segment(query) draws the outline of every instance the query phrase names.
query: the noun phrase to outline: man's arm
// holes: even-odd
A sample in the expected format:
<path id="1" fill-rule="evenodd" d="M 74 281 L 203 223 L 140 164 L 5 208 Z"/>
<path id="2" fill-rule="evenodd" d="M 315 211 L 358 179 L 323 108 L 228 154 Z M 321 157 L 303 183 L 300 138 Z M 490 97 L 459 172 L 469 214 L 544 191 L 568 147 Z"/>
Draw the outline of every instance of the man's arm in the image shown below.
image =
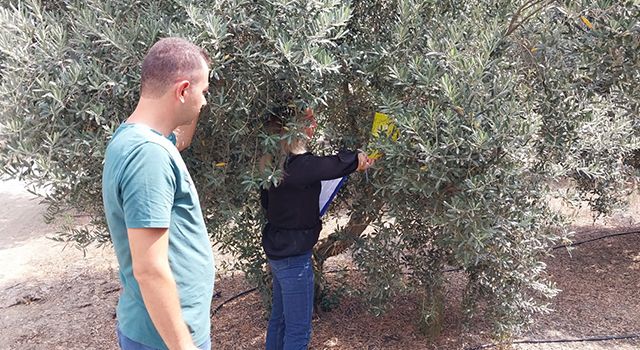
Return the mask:
<path id="1" fill-rule="evenodd" d="M 180 303 L 176 284 L 171 271 L 168 260 L 168 228 L 130 228 L 128 233 L 134 276 L 139 284 L 145 305 L 153 323 L 162 338 L 169 349 L 198 349 L 194 345 L 189 331 L 182 317 Z"/>
<path id="2" fill-rule="evenodd" d="M 181 151 L 189 147 L 192 141 L 195 131 L 198 120 L 196 119 L 189 124 L 187 124 L 177 127 L 173 132 L 176 136 L 176 146 L 180 152 Z"/>

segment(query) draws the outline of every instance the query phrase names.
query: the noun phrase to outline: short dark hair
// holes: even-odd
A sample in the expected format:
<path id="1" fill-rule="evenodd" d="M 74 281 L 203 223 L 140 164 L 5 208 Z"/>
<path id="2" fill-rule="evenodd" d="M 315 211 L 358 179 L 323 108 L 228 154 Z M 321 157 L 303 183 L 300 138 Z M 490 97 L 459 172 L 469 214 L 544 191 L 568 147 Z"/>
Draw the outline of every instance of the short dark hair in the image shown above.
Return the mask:
<path id="1" fill-rule="evenodd" d="M 142 64 L 141 81 L 141 96 L 156 97 L 162 96 L 175 80 L 182 77 L 189 78 L 193 78 L 192 73 L 201 68 L 202 60 L 208 65 L 210 61 L 209 57 L 203 49 L 192 43 L 182 38 L 163 38 L 154 44 L 148 52 L 145 57 Z"/>

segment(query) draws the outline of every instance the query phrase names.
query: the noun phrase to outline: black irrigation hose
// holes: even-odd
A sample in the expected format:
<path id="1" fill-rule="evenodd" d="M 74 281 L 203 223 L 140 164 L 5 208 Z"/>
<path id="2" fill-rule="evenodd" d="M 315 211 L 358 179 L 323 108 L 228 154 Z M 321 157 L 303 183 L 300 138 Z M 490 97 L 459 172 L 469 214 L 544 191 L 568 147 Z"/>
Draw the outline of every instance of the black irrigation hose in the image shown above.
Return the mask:
<path id="1" fill-rule="evenodd" d="M 621 340 L 640 339 L 640 334 L 632 334 L 628 335 L 608 336 L 584 337 L 586 338 L 563 339 L 530 340 L 520 340 L 511 342 L 508 344 L 534 344 L 557 343 L 587 342 L 602 341 Z M 218 311 L 222 309 L 225 304 L 257 290 L 259 288 L 255 287 L 244 291 L 226 300 L 222 303 L 213 311 L 212 316 L 216 315 Z M 474 347 L 465 348 L 465 350 L 478 350 L 496 347 L 503 344 L 485 344 Z"/>
<path id="2" fill-rule="evenodd" d="M 640 233 L 640 231 L 627 231 L 629 232 L 624 232 L 611 234 L 598 237 L 582 241 L 576 242 L 570 244 L 557 246 L 552 248 L 553 250 L 570 247 L 574 247 L 582 244 L 591 242 L 611 237 L 614 237 L 627 235 L 636 234 Z"/>
<path id="3" fill-rule="evenodd" d="M 607 238 L 614 237 L 629 235 L 634 234 L 639 234 L 640 231 L 629 231 L 625 232 L 610 234 L 582 241 L 575 242 L 570 244 L 556 246 L 551 249 L 555 250 L 564 248 L 573 247 L 587 243 Z M 453 272 L 457 272 L 462 270 L 462 268 L 450 268 L 443 271 L 444 273 Z"/>
<path id="4" fill-rule="evenodd" d="M 242 292 L 230 298 L 229 298 L 216 307 L 217 308 L 213 311 L 212 316 L 216 314 L 219 310 L 221 310 L 223 306 L 227 303 L 232 301 L 243 296 L 255 291 L 259 288 L 255 287 L 250 289 L 249 289 Z"/>
<path id="5" fill-rule="evenodd" d="M 522 340 L 512 342 L 508 344 L 533 344 L 556 343 L 584 342 L 603 341 L 633 339 L 640 339 L 640 334 L 629 334 L 631 335 L 609 336 L 601 336 L 581 338 L 567 339 L 532 340 Z M 636 234 L 640 233 L 640 231 L 629 231 L 618 233 L 610 234 L 582 241 L 576 242 L 570 244 L 557 246 L 552 248 L 554 250 L 563 248 L 574 247 L 583 244 L 607 238 Z M 485 344 L 478 346 L 465 349 L 468 350 L 477 350 L 491 348 L 498 346 L 500 344 Z M 448 269 L 443 272 L 453 272 L 461 270 L 460 268 L 456 269 Z"/>
<path id="6" fill-rule="evenodd" d="M 619 340 L 630 339 L 640 339 L 640 334 L 629 334 L 631 335 L 607 336 L 600 336 L 580 338 L 568 339 L 560 339 L 538 340 L 524 340 L 514 341 L 507 344 L 534 344 L 557 343 L 586 342 L 601 341 Z M 466 348 L 465 350 L 478 350 L 496 347 L 500 345 L 506 345 L 504 344 L 486 344 L 478 346 Z"/>
<path id="7" fill-rule="evenodd" d="M 533 343 L 560 342 L 596 341 L 603 340 L 623 339 L 640 338 L 640 335 L 630 335 L 632 336 L 610 337 L 600 337 L 571 340 L 564 339 L 555 341 L 540 340 L 540 341 L 535 340 L 527 341 L 517 341 L 512 344 L 523 343 Z M 636 234 L 640 233 L 640 231 L 629 231 L 627 232 L 615 233 L 569 244 L 553 247 L 552 250 L 577 246 L 583 244 L 607 238 Z M 217 306 L 213 313 L 214 316 L 225 304 L 252 292 L 256 291 L 258 287 L 254 287 L 238 294 L 224 301 L 224 302 Z M 494 344 L 487 344 L 480 347 L 472 348 L 467 350 L 482 349 L 497 346 Z M 443 271 L 444 273 L 461 271 L 463 268 L 450 268 Z M 352 269 L 346 268 L 347 269 L 326 271 L 326 273 L 334 273 L 350 271 Z"/>
<path id="8" fill-rule="evenodd" d="M 231 297 L 224 301 L 214 309 L 212 315 L 215 315 L 218 311 L 222 309 L 224 305 L 232 301 L 257 290 L 259 288 L 256 287 L 249 289 L 242 292 Z M 351 269 L 346 268 L 348 269 L 326 271 L 325 273 L 335 273 L 342 272 L 351 271 Z M 221 292 L 219 292 L 213 297 L 219 296 Z"/>

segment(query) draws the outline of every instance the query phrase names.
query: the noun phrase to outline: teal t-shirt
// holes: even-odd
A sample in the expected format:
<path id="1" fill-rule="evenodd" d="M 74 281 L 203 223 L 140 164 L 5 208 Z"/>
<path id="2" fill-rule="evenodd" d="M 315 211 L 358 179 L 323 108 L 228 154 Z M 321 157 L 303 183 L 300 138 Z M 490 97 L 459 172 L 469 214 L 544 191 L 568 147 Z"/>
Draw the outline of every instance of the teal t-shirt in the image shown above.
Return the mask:
<path id="1" fill-rule="evenodd" d="M 144 304 L 138 284 L 133 275 L 127 228 L 169 228 L 169 264 L 177 285 L 183 317 L 190 331 L 195 344 L 200 345 L 210 337 L 210 308 L 214 284 L 214 264 L 212 251 L 195 186 L 176 146 L 161 134 L 142 124 L 125 124 L 117 129 L 107 147 L 104 165 L 102 188 L 105 214 L 120 268 L 120 277 L 123 288 L 117 308 L 117 316 L 120 330 L 126 336 L 135 341 L 154 348 L 163 349 L 167 348 L 154 326 Z"/>

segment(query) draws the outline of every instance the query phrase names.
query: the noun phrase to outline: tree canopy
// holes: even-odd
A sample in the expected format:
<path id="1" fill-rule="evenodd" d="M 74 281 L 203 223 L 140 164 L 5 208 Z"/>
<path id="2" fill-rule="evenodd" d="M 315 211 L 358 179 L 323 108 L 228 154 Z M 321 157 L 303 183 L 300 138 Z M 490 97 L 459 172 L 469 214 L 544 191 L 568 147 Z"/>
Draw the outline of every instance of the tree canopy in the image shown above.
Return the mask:
<path id="1" fill-rule="evenodd" d="M 407 290 L 423 296 L 419 316 L 427 331 L 436 333 L 441 318 L 445 267 L 461 268 L 468 277 L 464 308 L 472 316 L 479 301 L 488 302 L 487 317 L 493 322 L 497 335 L 506 335 L 527 325 L 533 313 L 546 311 L 546 299 L 558 292 L 545 276 L 542 259 L 553 244 L 567 236 L 562 216 L 550 208 L 549 199 L 586 200 L 595 211 L 608 214 L 623 198 L 635 169 L 627 160 L 638 145 L 638 115 L 640 103 L 640 4 L 636 1 L 470 0 L 466 1 L 404 0 L 371 1 L 189 0 L 137 1 L 5 1 L 0 8 L 0 156 L 5 176 L 18 177 L 42 189 L 50 219 L 70 207 L 92 215 L 93 225 L 64 232 L 59 237 L 81 246 L 109 241 L 102 212 L 100 185 L 104 149 L 112 133 L 133 109 L 138 97 L 141 59 L 153 43 L 163 36 L 184 36 L 205 48 L 212 55 L 211 94 L 191 147 L 183 153 L 198 188 L 211 239 L 225 252 L 233 253 L 249 279 L 263 287 L 266 282 L 259 232 L 264 218 L 257 199 L 259 187 L 277 184 L 283 173 L 276 167 L 261 172 L 257 162 L 262 154 L 275 152 L 281 137 L 289 138 L 301 129 L 293 122 L 285 136 L 269 135 L 262 127 L 263 116 L 271 109 L 284 106 L 313 108 L 320 125 L 319 136 L 311 146 L 315 153 L 328 154 L 344 147 L 378 150 L 384 154 L 372 173 L 352 176 L 328 215 L 346 222 L 319 243 L 314 254 L 319 272 L 327 258 L 348 250 L 367 283 L 363 293 L 375 312 L 382 312 L 386 301 Z M 371 137 L 371 124 L 374 112 L 386 113 L 397 127 L 399 138 Z M 556 182 L 568 180 L 571 185 L 558 192 Z"/>

